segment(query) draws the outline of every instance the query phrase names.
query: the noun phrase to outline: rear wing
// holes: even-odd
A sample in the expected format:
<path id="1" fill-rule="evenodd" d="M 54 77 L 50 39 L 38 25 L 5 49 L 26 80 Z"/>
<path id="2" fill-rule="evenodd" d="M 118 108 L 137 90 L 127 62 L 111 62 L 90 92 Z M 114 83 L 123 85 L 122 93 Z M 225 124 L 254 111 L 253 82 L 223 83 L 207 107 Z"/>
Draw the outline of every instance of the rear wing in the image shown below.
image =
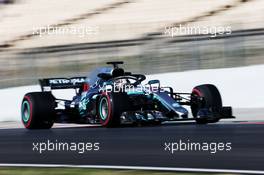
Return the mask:
<path id="1" fill-rule="evenodd" d="M 42 91 L 51 91 L 53 89 L 70 89 L 70 88 L 74 89 L 81 88 L 83 83 L 86 81 L 86 77 L 74 77 L 70 78 L 53 78 L 43 79 L 39 79 L 39 81 L 41 88 Z"/>

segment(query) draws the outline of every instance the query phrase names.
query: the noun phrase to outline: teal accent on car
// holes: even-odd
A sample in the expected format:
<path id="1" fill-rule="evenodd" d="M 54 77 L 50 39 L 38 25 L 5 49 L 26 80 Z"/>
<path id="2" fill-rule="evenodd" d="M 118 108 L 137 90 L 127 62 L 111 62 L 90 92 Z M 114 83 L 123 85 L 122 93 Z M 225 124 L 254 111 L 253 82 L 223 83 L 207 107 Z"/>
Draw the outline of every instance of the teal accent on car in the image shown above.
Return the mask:
<path id="1" fill-rule="evenodd" d="M 145 94 L 145 93 L 141 91 L 142 92 L 136 91 L 130 91 L 126 93 L 129 95 L 134 95 Z"/>

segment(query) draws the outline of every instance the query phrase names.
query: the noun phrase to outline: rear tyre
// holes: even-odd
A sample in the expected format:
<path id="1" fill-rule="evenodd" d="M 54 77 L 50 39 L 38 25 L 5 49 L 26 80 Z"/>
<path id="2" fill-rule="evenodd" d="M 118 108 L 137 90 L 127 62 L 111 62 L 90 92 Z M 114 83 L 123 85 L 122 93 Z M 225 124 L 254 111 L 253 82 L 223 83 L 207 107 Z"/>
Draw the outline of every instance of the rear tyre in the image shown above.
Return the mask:
<path id="1" fill-rule="evenodd" d="M 56 114 L 55 111 L 56 104 L 54 96 L 49 92 L 33 92 L 25 95 L 22 102 L 21 108 L 21 112 L 22 122 L 27 129 L 48 129 L 52 127 L 55 119 Z"/>
<path id="2" fill-rule="evenodd" d="M 120 124 L 120 119 L 121 115 L 125 110 L 126 106 L 125 105 L 127 101 L 127 95 L 124 93 L 115 93 L 112 92 L 108 93 L 103 93 L 100 98 L 98 104 L 98 115 L 102 126 L 109 127 L 118 127 Z"/>
<path id="3" fill-rule="evenodd" d="M 203 84 L 205 85 L 200 85 L 193 88 L 191 95 L 191 109 L 193 116 L 198 124 L 214 123 L 219 121 L 219 119 L 218 118 L 209 120 L 205 118 L 197 118 L 197 115 L 200 109 L 205 108 L 214 108 L 214 107 L 218 108 L 222 107 L 222 101 L 221 96 L 218 90 L 215 85 L 209 84 Z"/>

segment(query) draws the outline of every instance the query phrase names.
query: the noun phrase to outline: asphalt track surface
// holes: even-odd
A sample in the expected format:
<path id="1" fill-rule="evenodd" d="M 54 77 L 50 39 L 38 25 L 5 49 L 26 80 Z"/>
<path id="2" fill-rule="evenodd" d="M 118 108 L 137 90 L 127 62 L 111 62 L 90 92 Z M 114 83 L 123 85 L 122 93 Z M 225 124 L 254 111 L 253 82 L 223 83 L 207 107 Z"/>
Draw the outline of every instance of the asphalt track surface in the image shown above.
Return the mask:
<path id="1" fill-rule="evenodd" d="M 7 164 L 21 163 L 26 164 L 59 164 L 82 165 L 98 165 L 133 166 L 168 167 L 193 168 L 224 169 L 249 170 L 264 170 L 263 161 L 264 163 L 264 122 L 260 121 L 254 122 L 221 122 L 216 124 L 198 125 L 192 122 L 172 124 L 166 124 L 159 126 L 135 127 L 108 128 L 98 127 L 89 127 L 53 128 L 49 130 L 27 130 L 23 128 L 9 129 L 0 129 L 0 164 Z M 98 151 L 87 151 L 81 154 L 76 151 L 45 151 L 40 154 L 39 151 L 33 150 L 33 143 L 42 142 L 47 143 L 47 139 L 54 143 L 59 142 L 69 143 L 88 142 L 98 142 L 100 147 Z M 200 143 L 204 142 L 209 143 L 226 143 L 230 142 L 232 149 L 229 151 L 218 151 L 214 154 L 209 151 L 176 151 L 172 152 L 165 149 L 165 143 L 175 143 L 179 144 L 180 140 L 186 143 Z"/>

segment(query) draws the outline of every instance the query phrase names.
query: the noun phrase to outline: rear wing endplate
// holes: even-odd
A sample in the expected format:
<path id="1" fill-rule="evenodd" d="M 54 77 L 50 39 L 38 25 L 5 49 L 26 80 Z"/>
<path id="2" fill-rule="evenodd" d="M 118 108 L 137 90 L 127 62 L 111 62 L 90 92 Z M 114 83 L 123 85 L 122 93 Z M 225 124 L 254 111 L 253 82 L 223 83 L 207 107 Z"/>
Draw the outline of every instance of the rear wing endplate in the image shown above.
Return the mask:
<path id="1" fill-rule="evenodd" d="M 74 89 L 81 88 L 83 83 L 86 81 L 86 77 L 74 77 L 70 78 L 53 78 L 43 79 L 39 79 L 39 81 L 41 88 L 42 91 L 51 91 L 53 89 L 70 89 L 70 88 Z"/>

